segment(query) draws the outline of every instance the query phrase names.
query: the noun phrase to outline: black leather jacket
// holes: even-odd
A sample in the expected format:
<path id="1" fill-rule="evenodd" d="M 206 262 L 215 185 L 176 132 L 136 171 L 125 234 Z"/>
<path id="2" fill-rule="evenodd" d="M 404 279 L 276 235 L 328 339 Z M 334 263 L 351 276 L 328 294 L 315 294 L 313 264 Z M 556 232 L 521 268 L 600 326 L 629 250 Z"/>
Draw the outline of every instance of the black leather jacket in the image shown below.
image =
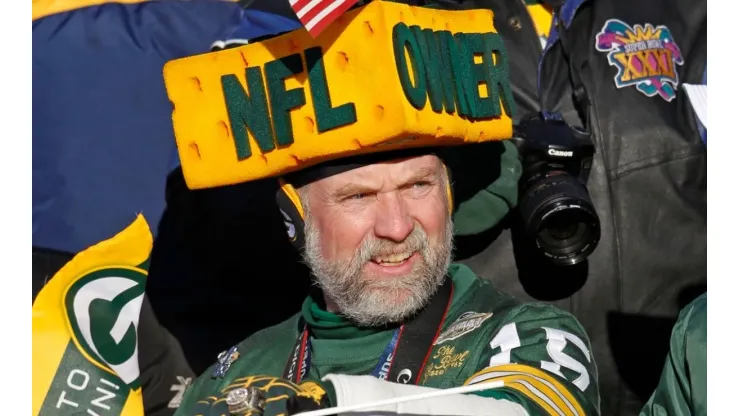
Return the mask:
<path id="1" fill-rule="evenodd" d="M 560 9 L 566 35 L 547 48 L 544 55 L 532 22 L 522 0 L 442 0 L 441 8 L 491 8 L 495 14 L 495 24 L 507 47 L 511 81 L 517 104 L 517 118 L 542 110 L 561 113 L 571 126 L 589 125 L 596 150 L 588 187 L 601 221 L 601 241 L 587 263 L 565 271 L 555 271 L 520 258 L 518 268 L 508 231 L 502 236 L 476 236 L 460 242 L 462 261 L 509 293 L 524 300 L 547 299 L 574 314 L 587 329 L 598 366 L 603 415 L 636 415 L 655 387 L 668 346 L 671 320 L 685 304 L 706 289 L 706 154 L 695 115 L 681 83 L 700 84 L 706 70 L 706 0 L 601 0 L 569 1 Z M 482 250 L 465 253 L 465 246 L 479 246 L 496 239 Z M 649 24 L 661 33 L 637 34 Z M 582 85 L 580 100 L 574 99 L 574 83 Z M 518 222 L 513 214 L 510 223 Z"/>

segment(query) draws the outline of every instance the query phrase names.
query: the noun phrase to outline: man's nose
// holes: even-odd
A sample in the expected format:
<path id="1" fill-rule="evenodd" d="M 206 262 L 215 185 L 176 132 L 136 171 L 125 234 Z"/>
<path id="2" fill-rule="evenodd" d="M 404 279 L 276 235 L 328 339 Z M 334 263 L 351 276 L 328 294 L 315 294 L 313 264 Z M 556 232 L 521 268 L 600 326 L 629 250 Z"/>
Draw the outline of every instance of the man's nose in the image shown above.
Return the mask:
<path id="1" fill-rule="evenodd" d="M 403 242 L 413 230 L 415 222 L 411 216 L 404 201 L 399 192 L 389 192 L 378 195 L 377 210 L 374 231 L 376 237 L 386 239 L 397 242 Z"/>

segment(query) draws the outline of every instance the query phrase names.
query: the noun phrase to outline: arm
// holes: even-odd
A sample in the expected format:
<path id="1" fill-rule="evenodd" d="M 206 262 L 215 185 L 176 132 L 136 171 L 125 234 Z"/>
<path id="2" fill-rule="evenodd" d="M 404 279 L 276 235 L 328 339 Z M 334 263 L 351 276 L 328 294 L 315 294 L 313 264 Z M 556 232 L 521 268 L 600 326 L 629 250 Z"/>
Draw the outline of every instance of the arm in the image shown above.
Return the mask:
<path id="1" fill-rule="evenodd" d="M 694 414 L 706 414 L 707 393 L 706 386 L 706 339 L 707 335 L 706 316 L 706 293 L 683 309 L 673 330 L 670 343 L 670 348 L 658 386 L 640 414 L 640 416 Z"/>
<path id="2" fill-rule="evenodd" d="M 210 402 L 205 401 L 208 386 L 207 386 L 210 374 L 211 374 L 215 365 L 210 367 L 191 384 L 186 388 L 181 401 L 174 415 L 175 416 L 180 416 L 191 415 L 200 413 L 207 414 L 210 410 Z"/>
<path id="3" fill-rule="evenodd" d="M 599 399 L 597 384 L 597 374 L 588 339 L 582 327 L 572 316 L 549 305 L 520 305 L 511 311 L 491 339 L 484 339 L 488 352 L 480 356 L 477 372 L 464 383 L 468 385 L 497 381 L 503 382 L 505 387 L 467 395 L 458 394 L 435 399 L 409 402 L 373 409 L 401 414 L 437 415 L 452 414 L 471 416 L 484 415 L 599 415 Z M 365 376 L 328 375 L 323 379 L 332 383 L 336 398 L 331 402 L 340 406 L 352 405 L 431 391 L 428 387 L 412 386 L 381 381 Z"/>
<path id="4" fill-rule="evenodd" d="M 479 365 L 480 370 L 465 382 L 474 384 L 492 381 L 504 381 L 504 389 L 479 393 L 483 395 L 498 394 L 504 391 L 516 396 L 530 414 L 596 415 L 600 413 L 600 400 L 597 383 L 597 372 L 588 338 L 584 330 L 574 317 L 549 305 L 541 304 L 519 305 L 511 311 L 489 341 L 489 354 L 482 355 Z"/>
<path id="5" fill-rule="evenodd" d="M 389 412 L 401 415 L 447 415 L 484 416 L 494 414 L 498 416 L 525 416 L 529 414 L 523 406 L 513 401 L 478 396 L 474 395 L 453 394 L 442 397 L 424 399 L 383 406 L 376 406 L 350 413 L 354 415 L 371 414 L 375 415 L 379 412 Z M 421 386 L 394 383 L 378 379 L 371 376 L 354 376 L 331 374 L 323 378 L 324 382 L 331 383 L 333 387 L 332 403 L 339 407 L 349 406 L 385 400 L 392 398 L 408 396 L 431 392 L 439 389 Z"/>

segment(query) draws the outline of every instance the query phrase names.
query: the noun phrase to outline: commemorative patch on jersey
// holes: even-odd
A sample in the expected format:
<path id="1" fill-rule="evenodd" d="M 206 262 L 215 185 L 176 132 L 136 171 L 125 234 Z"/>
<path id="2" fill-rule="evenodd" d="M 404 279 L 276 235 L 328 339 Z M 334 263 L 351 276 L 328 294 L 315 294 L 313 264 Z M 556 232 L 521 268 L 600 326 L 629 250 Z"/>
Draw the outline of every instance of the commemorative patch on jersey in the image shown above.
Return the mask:
<path id="1" fill-rule="evenodd" d="M 463 365 L 470 356 L 470 351 L 466 350 L 462 351 L 457 351 L 455 346 L 448 345 L 444 345 L 435 350 L 431 357 L 430 362 L 426 365 L 422 384 L 426 384 L 430 378 L 445 375 L 448 371 L 458 369 L 463 366 Z"/>
<path id="2" fill-rule="evenodd" d="M 464 313 L 444 331 L 439 336 L 433 345 L 438 345 L 448 341 L 456 339 L 479 328 L 483 322 L 492 316 L 492 313 L 485 313 L 468 312 Z"/>
<path id="3" fill-rule="evenodd" d="M 228 351 L 221 352 L 218 356 L 218 363 L 214 369 L 212 373 L 211 378 L 223 378 L 228 370 L 231 366 L 240 356 L 240 354 L 236 346 L 232 346 Z"/>
<path id="4" fill-rule="evenodd" d="M 614 78 L 616 87 L 620 89 L 633 86 L 647 97 L 659 96 L 669 103 L 677 96 L 675 91 L 679 83 L 677 66 L 683 65 L 684 61 L 680 49 L 675 42 L 669 29 L 665 25 L 654 26 L 648 23 L 643 25 L 636 24 L 632 26 L 618 19 L 610 19 L 604 25 L 601 31 L 596 35 L 595 46 L 598 51 L 607 53 L 609 64 L 617 68 L 617 73 Z"/>

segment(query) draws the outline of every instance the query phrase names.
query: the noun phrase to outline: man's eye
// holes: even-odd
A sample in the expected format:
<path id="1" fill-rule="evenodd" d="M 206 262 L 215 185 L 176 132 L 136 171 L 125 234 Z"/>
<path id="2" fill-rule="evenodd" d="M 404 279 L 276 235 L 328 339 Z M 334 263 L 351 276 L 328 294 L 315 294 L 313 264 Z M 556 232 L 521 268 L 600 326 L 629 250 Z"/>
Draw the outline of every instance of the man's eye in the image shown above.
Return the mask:
<path id="1" fill-rule="evenodd" d="M 413 184 L 412 187 L 416 189 L 421 189 L 429 186 L 431 184 L 428 182 L 424 181 L 420 181 Z"/>
<path id="2" fill-rule="evenodd" d="M 355 193 L 357 194 L 353 194 L 345 198 L 345 199 L 350 200 L 361 200 L 369 196 L 369 194 L 367 193 Z"/>

